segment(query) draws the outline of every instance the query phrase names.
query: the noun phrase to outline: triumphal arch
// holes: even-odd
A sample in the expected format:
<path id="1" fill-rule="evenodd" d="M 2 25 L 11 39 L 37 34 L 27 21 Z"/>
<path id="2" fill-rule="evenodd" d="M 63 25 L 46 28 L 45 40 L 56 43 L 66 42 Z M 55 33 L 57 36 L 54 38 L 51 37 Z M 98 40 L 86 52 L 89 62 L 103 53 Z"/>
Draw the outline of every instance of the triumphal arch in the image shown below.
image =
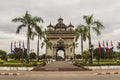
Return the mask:
<path id="1" fill-rule="evenodd" d="M 73 44 L 74 40 L 74 26 L 70 23 L 69 25 L 65 25 L 63 22 L 63 20 L 64 19 L 60 18 L 59 17 L 58 22 L 56 25 L 52 25 L 51 22 L 47 27 L 47 31 L 46 29 L 47 33 L 47 37 L 52 44 L 52 48 L 50 49 L 51 48 L 46 48 L 46 56 L 50 56 L 54 59 L 57 59 L 59 49 L 60 51 L 61 49 L 64 53 L 64 59 L 72 59 L 70 58 L 74 59 L 75 52 L 75 48 Z"/>

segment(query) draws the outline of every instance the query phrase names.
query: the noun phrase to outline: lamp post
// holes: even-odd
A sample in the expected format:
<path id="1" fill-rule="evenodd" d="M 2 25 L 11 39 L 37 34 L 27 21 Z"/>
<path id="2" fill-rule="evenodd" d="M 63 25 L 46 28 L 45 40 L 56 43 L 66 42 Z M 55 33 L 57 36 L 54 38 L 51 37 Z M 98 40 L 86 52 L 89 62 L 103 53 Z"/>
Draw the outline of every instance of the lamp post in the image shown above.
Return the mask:
<path id="1" fill-rule="evenodd" d="M 94 45 L 91 45 L 89 50 L 90 52 L 90 64 L 93 64 L 93 55 Z"/>

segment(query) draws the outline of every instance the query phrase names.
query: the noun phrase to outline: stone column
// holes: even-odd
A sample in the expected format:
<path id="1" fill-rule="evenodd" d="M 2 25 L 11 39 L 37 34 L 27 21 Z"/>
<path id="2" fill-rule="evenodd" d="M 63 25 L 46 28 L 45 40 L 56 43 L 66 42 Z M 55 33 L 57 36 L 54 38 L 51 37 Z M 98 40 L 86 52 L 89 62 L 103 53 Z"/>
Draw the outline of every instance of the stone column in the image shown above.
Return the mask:
<path id="1" fill-rule="evenodd" d="M 73 50 L 72 55 L 73 59 L 75 59 L 75 48 L 73 46 Z"/>
<path id="2" fill-rule="evenodd" d="M 65 52 L 66 58 L 67 60 L 69 56 L 69 52 L 68 47 L 65 47 Z"/>
<path id="3" fill-rule="evenodd" d="M 56 59 L 56 49 L 57 48 L 53 47 L 53 59 Z"/>

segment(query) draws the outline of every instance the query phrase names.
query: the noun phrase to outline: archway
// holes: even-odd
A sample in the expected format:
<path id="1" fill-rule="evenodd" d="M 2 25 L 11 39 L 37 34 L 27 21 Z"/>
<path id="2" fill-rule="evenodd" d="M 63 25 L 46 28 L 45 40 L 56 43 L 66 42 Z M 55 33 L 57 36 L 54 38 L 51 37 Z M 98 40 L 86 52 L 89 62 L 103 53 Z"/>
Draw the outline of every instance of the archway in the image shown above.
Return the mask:
<path id="1" fill-rule="evenodd" d="M 56 59 L 57 61 L 61 60 L 65 60 L 65 52 L 64 48 L 58 48 L 56 51 Z"/>

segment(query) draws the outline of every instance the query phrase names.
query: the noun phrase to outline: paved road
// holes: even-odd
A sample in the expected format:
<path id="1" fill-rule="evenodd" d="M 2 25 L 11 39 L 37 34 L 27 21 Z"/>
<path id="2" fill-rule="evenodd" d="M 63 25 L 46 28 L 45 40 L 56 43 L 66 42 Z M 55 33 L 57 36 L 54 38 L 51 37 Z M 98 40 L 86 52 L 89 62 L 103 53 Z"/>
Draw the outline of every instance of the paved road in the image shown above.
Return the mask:
<path id="1" fill-rule="evenodd" d="M 15 71 L 21 74 L 18 76 L 8 76 L 6 75 L 7 76 L 0 75 L 0 80 L 120 80 L 120 74 L 112 74 L 108 75 L 110 74 L 98 75 L 94 74 L 97 72 L 114 72 L 119 71 L 120 73 L 120 70 L 96 70 L 92 71 L 71 71 L 57 72 L 58 71 L 54 72 L 47 72 L 33 71 Z M 0 71 L 1 72 L 16 72 L 14 71 Z"/>
<path id="2" fill-rule="evenodd" d="M 0 76 L 0 80 L 120 80 L 120 75 L 100 75 L 92 76 L 94 75 L 90 76 L 65 76 L 61 75 L 57 76 L 51 76 L 45 75 L 47 76 Z"/>

